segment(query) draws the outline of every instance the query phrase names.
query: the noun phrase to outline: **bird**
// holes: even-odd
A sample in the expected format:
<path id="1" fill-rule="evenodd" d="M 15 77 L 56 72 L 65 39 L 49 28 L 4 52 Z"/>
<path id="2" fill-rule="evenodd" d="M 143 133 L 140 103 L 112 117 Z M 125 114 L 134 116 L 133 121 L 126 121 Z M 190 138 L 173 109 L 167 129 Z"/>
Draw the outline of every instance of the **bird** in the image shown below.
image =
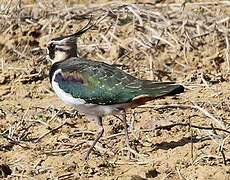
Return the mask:
<path id="1" fill-rule="evenodd" d="M 88 160 L 90 155 L 99 139 L 103 136 L 104 130 L 102 118 L 108 115 L 121 115 L 124 126 L 125 139 L 125 143 L 129 151 L 135 154 L 135 150 L 131 148 L 129 143 L 128 128 L 126 120 L 126 109 L 133 108 L 144 104 L 148 101 L 165 96 L 170 96 L 182 93 L 184 92 L 184 86 L 175 82 L 158 82 L 150 80 L 140 79 L 131 75 L 112 65 L 100 61 L 96 61 L 84 58 L 80 58 L 77 51 L 77 39 L 94 25 L 86 24 L 86 26 L 72 34 L 64 36 L 57 37 L 49 40 L 47 44 L 47 54 L 52 63 L 49 70 L 49 78 L 52 87 L 57 96 L 67 104 L 73 107 L 79 112 L 84 113 L 89 118 L 93 119 L 98 124 L 98 131 L 94 140 L 85 154 L 82 158 L 84 160 Z"/>

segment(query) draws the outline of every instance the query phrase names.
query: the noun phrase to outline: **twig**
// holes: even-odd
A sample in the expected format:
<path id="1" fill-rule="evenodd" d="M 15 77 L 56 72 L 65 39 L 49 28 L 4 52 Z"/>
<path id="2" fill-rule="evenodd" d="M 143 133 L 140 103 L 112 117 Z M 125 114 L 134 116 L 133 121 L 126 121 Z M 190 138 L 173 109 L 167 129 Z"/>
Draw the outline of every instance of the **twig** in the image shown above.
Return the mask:
<path id="1" fill-rule="evenodd" d="M 56 127 L 45 133 L 39 137 L 35 140 L 33 141 L 36 143 L 46 136 L 47 135 L 55 131 L 56 131 L 61 128 L 65 125 L 69 125 L 69 123 L 65 122 L 64 123 Z"/>
<path id="2" fill-rule="evenodd" d="M 12 174 L 7 177 L 17 177 L 21 179 L 22 178 L 24 178 L 32 180 L 36 180 L 36 179 L 28 175 L 18 174 Z"/>
<path id="3" fill-rule="evenodd" d="M 205 80 L 204 75 L 202 72 L 201 76 L 201 80 L 202 80 L 204 85 L 208 88 L 210 88 L 210 87 L 207 81 Z"/>
<path id="4" fill-rule="evenodd" d="M 75 132 L 69 135 L 70 136 L 75 136 L 79 134 L 90 134 L 95 135 L 96 133 L 92 131 L 78 131 L 80 132 Z"/>
<path id="5" fill-rule="evenodd" d="M 149 163 L 152 161 L 144 161 L 130 162 L 114 162 L 109 160 L 108 162 L 112 164 L 119 165 L 144 165 Z"/>
<path id="6" fill-rule="evenodd" d="M 20 56 L 28 60 L 32 59 L 28 56 L 24 54 L 13 48 L 11 49 Z"/>
<path id="7" fill-rule="evenodd" d="M 224 148 L 223 147 L 224 143 L 222 143 L 219 149 L 223 158 L 224 164 L 225 165 L 227 165 L 226 157 L 224 152 Z M 222 140 L 222 142 L 223 142 L 223 141 Z"/>
<path id="8" fill-rule="evenodd" d="M 110 155 L 113 156 L 114 156 L 114 153 L 111 151 L 107 150 L 107 149 L 102 147 L 98 142 L 94 147 L 95 148 L 99 150 L 100 151 L 105 152 Z M 92 141 L 88 141 L 88 143 L 91 147 L 91 144 L 94 142 Z"/>
<path id="9" fill-rule="evenodd" d="M 137 108 L 152 108 L 157 109 L 172 108 L 180 108 L 185 109 L 189 108 L 198 110 L 202 112 L 203 114 L 211 119 L 216 123 L 222 127 L 224 129 L 226 129 L 223 123 L 208 112 L 199 106 L 197 105 L 193 102 L 194 105 L 180 105 L 176 104 L 162 105 L 153 105 L 155 106 L 145 105 L 140 106 Z"/>
<path id="10" fill-rule="evenodd" d="M 182 175 L 180 172 L 179 168 L 177 167 L 176 166 L 176 171 L 180 179 L 185 180 L 187 179 L 183 176 Z"/>
<path id="11" fill-rule="evenodd" d="M 230 52 L 230 47 L 229 43 L 228 34 L 225 35 L 226 47 L 226 58 L 228 66 L 228 70 L 230 71 L 230 54 L 229 56 Z"/>
<path id="12" fill-rule="evenodd" d="M 5 60 L 2 58 L 0 58 L 1 65 L 1 69 L 0 73 L 2 73 L 2 75 L 5 71 Z"/>
<path id="13" fill-rule="evenodd" d="M 161 126 L 154 128 L 156 129 L 160 129 L 169 128 L 177 126 L 189 126 L 189 124 L 184 123 L 186 124 L 181 123 L 178 123 L 174 124 L 165 126 Z M 210 127 L 200 126 L 195 125 L 191 125 L 191 127 L 199 129 L 207 130 L 211 130 L 214 128 Z M 215 128 L 215 130 L 224 132 L 230 134 L 230 131 L 226 130 L 227 129 Z M 144 132 L 148 131 L 147 129 L 143 131 L 146 131 Z M 150 129 L 151 130 L 150 128 L 149 131 Z"/>
<path id="14" fill-rule="evenodd" d="M 136 11 L 137 11 L 135 6 L 134 5 L 131 6 L 133 7 L 128 7 L 130 6 L 126 7 L 131 11 L 129 12 L 132 12 L 134 16 L 138 19 L 140 26 L 143 26 L 143 22 L 141 17 L 140 16 Z M 134 8 L 134 6 L 135 7 L 135 11 Z"/>
<path id="15" fill-rule="evenodd" d="M 168 129 L 178 126 L 187 126 L 198 129 L 207 130 L 212 130 L 214 129 L 211 127 L 199 126 L 195 125 L 191 125 L 188 123 L 174 123 L 176 124 L 172 124 L 163 126 L 159 126 L 154 128 L 148 129 L 141 129 L 133 130 L 133 132 L 147 132 L 154 131 L 158 129 Z M 117 136 L 121 136 L 124 135 L 124 132 L 122 132 L 120 133 L 115 134 L 108 136 L 100 138 L 103 139 L 108 139 L 113 138 Z M 214 128 L 216 131 L 220 131 L 230 134 L 230 131 L 224 129 L 218 128 Z M 130 131 L 129 132 L 130 134 Z"/>
<path id="16" fill-rule="evenodd" d="M 85 140 L 75 145 L 74 146 L 74 147 L 69 149 L 65 149 L 51 150 L 47 150 L 42 153 L 46 154 L 50 154 L 61 153 L 66 153 L 74 151 L 77 147 L 78 149 L 78 146 L 82 145 L 84 143 L 88 141 Z"/>
<path id="17" fill-rule="evenodd" d="M 209 158 L 222 159 L 223 157 L 222 156 L 208 155 L 204 155 L 200 157 L 195 161 L 194 161 L 193 165 L 199 161 L 200 160 L 205 158 Z M 225 156 L 226 160 L 230 161 L 228 160 L 230 160 L 230 156 Z"/>
<path id="18" fill-rule="evenodd" d="M 189 118 L 189 127 L 191 139 L 191 155 L 192 163 L 194 161 L 193 150 L 194 150 L 194 146 L 192 138 L 193 136 L 193 131 L 191 122 L 191 118 Z"/>
<path id="19" fill-rule="evenodd" d="M 66 180 L 66 178 L 70 179 L 71 177 L 71 180 L 74 176 L 74 173 L 66 173 L 64 174 L 63 174 L 57 177 L 57 179 L 60 179 L 65 178 Z M 77 178 L 76 177 L 76 179 L 77 179 Z"/>
<path id="20" fill-rule="evenodd" d="M 217 124 L 223 128 L 224 129 L 226 129 L 223 123 L 208 112 L 199 106 L 197 105 L 193 102 L 194 106 L 194 108 L 200 111 L 205 115 L 215 122 Z"/>
<path id="21" fill-rule="evenodd" d="M 43 152 L 44 154 L 48 154 L 61 153 L 66 153 L 71 152 L 74 150 L 72 149 L 61 149 L 57 150 L 48 150 Z"/>

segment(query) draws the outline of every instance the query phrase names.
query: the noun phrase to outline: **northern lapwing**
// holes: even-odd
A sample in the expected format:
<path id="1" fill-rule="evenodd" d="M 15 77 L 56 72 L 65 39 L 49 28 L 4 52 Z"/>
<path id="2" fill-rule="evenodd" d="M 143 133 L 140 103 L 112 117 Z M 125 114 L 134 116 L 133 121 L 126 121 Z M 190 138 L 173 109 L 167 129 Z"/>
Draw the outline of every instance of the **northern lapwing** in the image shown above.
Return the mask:
<path id="1" fill-rule="evenodd" d="M 109 115 L 121 114 L 123 118 L 125 137 L 125 142 L 129 150 L 133 152 L 129 145 L 129 141 L 128 134 L 125 111 L 128 108 L 133 108 L 142 105 L 146 102 L 163 96 L 174 95 L 184 92 L 184 87 L 178 83 L 172 82 L 156 82 L 149 80 L 139 79 L 119 69 L 112 65 L 102 62 L 95 61 L 78 57 L 77 50 L 77 45 L 76 41 L 79 36 L 85 32 L 91 27 L 87 24 L 84 28 L 73 34 L 59 37 L 51 39 L 47 45 L 48 55 L 53 65 L 50 67 L 49 76 L 52 87 L 57 96 L 70 106 L 74 107 L 77 111 L 85 114 L 95 120 L 99 126 L 99 130 L 95 139 L 84 157 L 85 160 L 88 159 L 95 145 L 103 134 L 104 130 L 102 121 L 102 117 Z"/>

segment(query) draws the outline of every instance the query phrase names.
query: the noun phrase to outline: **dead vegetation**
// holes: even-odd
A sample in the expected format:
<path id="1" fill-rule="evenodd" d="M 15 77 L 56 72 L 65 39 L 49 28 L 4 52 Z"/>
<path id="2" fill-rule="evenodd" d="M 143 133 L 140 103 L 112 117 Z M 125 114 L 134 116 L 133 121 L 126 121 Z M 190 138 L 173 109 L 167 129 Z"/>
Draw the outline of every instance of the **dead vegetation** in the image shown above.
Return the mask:
<path id="1" fill-rule="evenodd" d="M 4 0 L 0 6 L 0 49 L 1 55 L 0 62 L 0 119 L 0 176 L 4 177 L 32 179 L 61 179 L 100 178 L 107 175 L 112 179 L 139 179 L 143 178 L 176 179 L 225 179 L 229 178 L 230 146 L 230 118 L 230 87 L 229 83 L 230 57 L 229 41 L 230 1 L 220 1 L 188 3 L 137 3 L 110 2 L 102 4 L 70 4 L 57 1 L 38 1 L 34 3 L 25 3 L 25 1 L 10 1 Z M 129 155 L 125 149 L 121 123 L 117 117 L 107 117 L 104 121 L 106 129 L 106 133 L 96 148 L 89 162 L 82 162 L 79 157 L 85 152 L 94 137 L 94 124 L 62 104 L 54 95 L 50 87 L 47 77 L 49 63 L 45 56 L 45 44 L 49 38 L 74 32 L 87 23 L 91 17 L 95 26 L 78 40 L 79 56 L 113 64 L 135 76 L 158 81 L 177 81 L 186 86 L 186 93 L 177 97 L 157 100 L 129 112 L 129 128 L 132 147 L 138 151 L 143 157 L 134 157 Z"/>

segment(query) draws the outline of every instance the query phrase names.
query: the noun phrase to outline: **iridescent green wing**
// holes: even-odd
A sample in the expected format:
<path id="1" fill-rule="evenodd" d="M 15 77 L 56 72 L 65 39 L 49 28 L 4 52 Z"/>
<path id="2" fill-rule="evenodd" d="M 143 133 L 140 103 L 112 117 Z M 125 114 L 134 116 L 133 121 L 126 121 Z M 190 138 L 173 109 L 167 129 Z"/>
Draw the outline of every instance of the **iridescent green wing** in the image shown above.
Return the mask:
<path id="1" fill-rule="evenodd" d="M 70 59 L 62 63 L 59 67 L 62 69 L 62 73 L 58 74 L 55 79 L 58 83 L 60 88 L 64 90 L 67 93 L 71 94 L 73 97 L 83 99 L 88 103 L 99 104 L 103 105 L 118 104 L 129 102 L 134 98 L 138 96 L 143 96 L 158 97 L 166 94 L 172 91 L 176 88 L 175 83 L 158 83 L 151 81 L 138 79 L 130 75 L 111 65 L 106 64 L 106 63 L 88 60 L 78 59 Z"/>

